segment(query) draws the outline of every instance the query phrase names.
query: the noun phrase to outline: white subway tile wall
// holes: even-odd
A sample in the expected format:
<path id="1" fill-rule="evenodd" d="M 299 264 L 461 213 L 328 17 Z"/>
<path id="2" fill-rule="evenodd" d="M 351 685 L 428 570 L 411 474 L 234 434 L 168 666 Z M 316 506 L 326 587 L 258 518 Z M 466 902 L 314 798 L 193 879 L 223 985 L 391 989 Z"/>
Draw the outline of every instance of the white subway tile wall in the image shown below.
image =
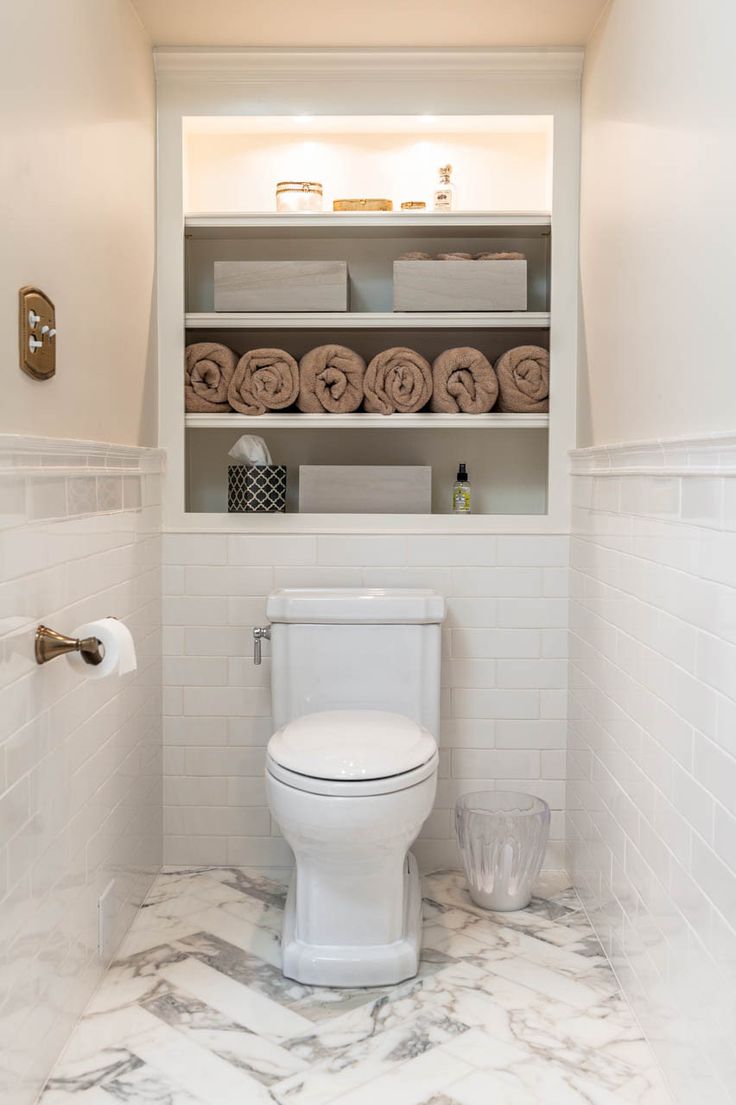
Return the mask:
<path id="1" fill-rule="evenodd" d="M 736 766 L 736 440 L 718 435 L 705 441 L 578 451 L 574 456 L 574 513 L 571 552 L 571 648 L 568 809 L 571 870 L 594 924 L 680 1101 L 716 1105 L 736 1100 Z"/>
<path id="2" fill-rule="evenodd" d="M 132 918 L 161 862 L 161 772 L 160 455 L 154 451 L 51 440 L 0 436 L 0 1048 L 0 1099 L 4 1105 L 31 1105 L 106 967 L 97 950 L 97 899 L 113 880 L 106 955 L 110 958 Z M 83 622 L 109 615 L 121 617 L 134 633 L 139 665 L 137 673 L 100 680 L 85 678 L 61 657 L 41 668 L 33 658 L 34 631 L 39 621 L 67 634 Z"/>
<path id="3" fill-rule="evenodd" d="M 265 746 L 272 732 L 268 644 L 261 668 L 252 664 L 252 627 L 265 622 L 265 598 L 273 588 L 301 586 L 397 586 L 434 587 L 449 599 L 444 641 L 440 780 L 435 808 L 414 848 L 424 869 L 458 864 L 451 811 L 458 796 L 474 789 L 519 789 L 544 797 L 553 809 L 547 867 L 563 867 L 567 627 L 567 583 L 569 547 L 568 536 L 261 536 L 173 533 L 164 536 L 164 859 L 167 864 L 291 865 L 291 853 L 268 814 L 263 781 Z"/>

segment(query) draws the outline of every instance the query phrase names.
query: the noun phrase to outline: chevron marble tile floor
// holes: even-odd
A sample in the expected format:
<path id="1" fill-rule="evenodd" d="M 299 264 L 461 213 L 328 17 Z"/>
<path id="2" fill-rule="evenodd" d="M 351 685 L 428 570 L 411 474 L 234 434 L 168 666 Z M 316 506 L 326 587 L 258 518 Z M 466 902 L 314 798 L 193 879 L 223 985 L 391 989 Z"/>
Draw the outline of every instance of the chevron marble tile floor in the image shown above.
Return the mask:
<path id="1" fill-rule="evenodd" d="M 282 977 L 279 966 L 279 939 L 285 895 L 284 875 L 236 868 L 167 869 L 156 882 L 105 979 L 52 1074 L 42 1098 L 44 1105 L 433 1105 L 670 1105 L 655 1062 L 572 889 L 542 888 L 527 910 L 511 914 L 489 914 L 472 905 L 459 872 L 435 873 L 424 878 L 424 952 L 419 977 L 390 988 L 334 990 L 301 985 Z"/>

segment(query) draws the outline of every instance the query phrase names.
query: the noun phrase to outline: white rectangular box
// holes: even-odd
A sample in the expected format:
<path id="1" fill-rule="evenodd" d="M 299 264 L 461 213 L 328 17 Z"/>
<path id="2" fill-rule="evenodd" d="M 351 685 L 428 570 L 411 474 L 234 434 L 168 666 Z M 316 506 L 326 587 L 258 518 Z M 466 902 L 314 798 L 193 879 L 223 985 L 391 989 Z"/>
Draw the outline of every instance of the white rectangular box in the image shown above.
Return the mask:
<path id="1" fill-rule="evenodd" d="M 303 513 L 341 513 L 431 514 L 431 466 L 340 466 L 302 465 L 299 470 L 299 510 Z"/>
<path id="2" fill-rule="evenodd" d="M 394 311 L 522 311 L 527 309 L 527 260 L 396 260 L 394 264 Z"/>
<path id="3" fill-rule="evenodd" d="M 245 311 L 259 312 L 282 311 L 346 311 L 348 307 L 348 274 L 346 261 L 214 261 L 214 311 Z"/>

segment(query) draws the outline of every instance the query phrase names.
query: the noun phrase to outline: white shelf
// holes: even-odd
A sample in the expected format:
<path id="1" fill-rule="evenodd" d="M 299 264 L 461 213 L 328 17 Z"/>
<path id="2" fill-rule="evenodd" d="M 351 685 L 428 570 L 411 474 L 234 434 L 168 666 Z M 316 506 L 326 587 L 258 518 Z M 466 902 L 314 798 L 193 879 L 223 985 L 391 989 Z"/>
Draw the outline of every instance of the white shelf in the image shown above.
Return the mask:
<path id="1" fill-rule="evenodd" d="M 427 429 L 431 430 L 442 429 L 533 429 L 548 428 L 549 414 L 490 413 L 481 415 L 465 414 L 441 414 L 429 413 L 381 415 L 358 412 L 347 414 L 307 414 L 291 413 L 250 416 L 237 413 L 207 414 L 188 413 L 184 418 L 188 429 L 220 429 L 241 430 L 246 426 L 263 430 L 274 429 Z"/>
<path id="2" fill-rule="evenodd" d="M 185 314 L 185 325 L 188 330 L 318 329 L 544 329 L 550 328 L 550 312 L 437 312 L 269 312 L 265 313 L 195 312 Z"/>
<path id="3" fill-rule="evenodd" d="M 297 214 L 261 212 L 222 214 L 212 213 L 193 213 L 185 216 L 185 234 L 192 238 L 228 238 L 268 236 L 293 236 L 296 232 L 328 237 L 340 229 L 373 234 L 379 228 L 391 236 L 400 237 L 405 234 L 421 232 L 449 236 L 467 229 L 488 234 L 521 234 L 527 237 L 550 234 L 551 216 L 548 212 L 400 212 L 368 212 Z"/>

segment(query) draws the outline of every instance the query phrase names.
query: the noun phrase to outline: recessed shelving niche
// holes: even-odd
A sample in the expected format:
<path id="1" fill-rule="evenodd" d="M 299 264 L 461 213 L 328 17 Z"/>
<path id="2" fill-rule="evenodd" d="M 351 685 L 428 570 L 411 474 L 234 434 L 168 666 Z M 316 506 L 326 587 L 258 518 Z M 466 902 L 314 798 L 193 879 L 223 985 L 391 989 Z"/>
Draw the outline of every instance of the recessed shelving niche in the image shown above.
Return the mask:
<path id="1" fill-rule="evenodd" d="M 183 266 L 185 341 L 220 341 L 239 353 L 258 347 L 282 347 L 297 359 L 314 346 L 334 342 L 352 347 L 366 359 L 391 346 L 407 345 L 431 360 L 447 348 L 469 344 L 483 351 L 492 362 L 513 345 L 532 344 L 550 348 L 553 320 L 552 116 L 272 116 L 183 117 L 184 221 Z M 294 409 L 252 418 L 236 414 L 187 414 L 183 417 L 185 510 L 209 528 L 217 517 L 225 524 L 228 450 L 243 431 L 263 435 L 275 460 L 289 468 L 287 516 L 227 515 L 227 529 L 306 529 L 309 517 L 297 516 L 299 464 L 431 464 L 433 471 L 433 515 L 466 532 L 477 530 L 481 519 L 544 518 L 548 512 L 551 437 L 556 417 L 554 398 L 550 415 L 491 413 L 480 415 L 418 413 L 385 417 L 359 412 L 346 415 L 304 415 Z M 395 312 L 393 308 L 393 262 L 403 253 L 418 250 L 428 253 L 516 250 L 527 256 L 527 311 L 447 311 Z M 349 277 L 349 309 L 344 312 L 215 312 L 214 307 L 214 261 L 346 260 Z M 323 213 L 276 214 L 275 183 L 282 179 L 322 180 L 326 185 Z M 469 466 L 474 488 L 474 518 L 450 517 L 450 486 L 460 460 Z M 450 213 L 434 213 L 430 204 L 438 165 L 452 162 L 461 208 Z M 391 197 L 395 210 L 390 213 L 332 213 L 332 198 L 369 194 Z M 403 199 L 424 199 L 427 212 L 400 212 Z M 313 517 L 319 528 L 341 528 L 340 517 Z M 411 528 L 438 529 L 416 516 L 406 521 Z M 401 519 L 369 519 L 394 530 Z M 358 515 L 344 519 L 353 529 Z"/>

